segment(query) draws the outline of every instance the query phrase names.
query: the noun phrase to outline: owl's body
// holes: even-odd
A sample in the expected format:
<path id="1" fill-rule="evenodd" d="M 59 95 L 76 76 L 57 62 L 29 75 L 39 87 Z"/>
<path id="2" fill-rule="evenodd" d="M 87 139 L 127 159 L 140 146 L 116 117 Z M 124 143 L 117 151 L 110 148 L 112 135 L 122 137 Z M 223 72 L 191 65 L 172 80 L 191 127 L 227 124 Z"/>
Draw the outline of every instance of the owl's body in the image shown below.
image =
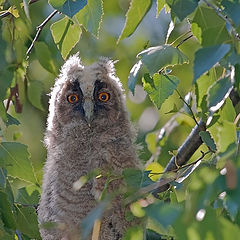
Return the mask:
<path id="1" fill-rule="evenodd" d="M 113 63 L 106 59 L 102 59 L 98 62 L 86 67 L 82 66 L 80 60 L 77 56 L 73 56 L 65 63 L 52 91 L 49 110 L 48 125 L 45 141 L 48 150 L 48 154 L 43 181 L 43 190 L 39 210 L 39 223 L 52 222 L 58 223 L 57 228 L 41 228 L 40 230 L 43 240 L 71 240 L 79 239 L 81 221 L 96 206 L 101 192 L 105 188 L 106 180 L 104 174 L 110 174 L 120 176 L 124 168 L 138 166 L 135 148 L 133 144 L 133 135 L 124 102 L 124 98 L 119 80 L 114 75 Z M 99 240 L 116 240 L 121 239 L 126 229 L 131 224 L 125 220 L 125 209 L 122 204 L 120 195 L 114 199 L 110 208 L 106 210 L 101 221 Z M 99 169 L 103 176 L 89 181 L 78 190 L 73 188 L 73 184 L 82 177 L 88 174 L 94 169 Z M 111 182 L 107 188 L 109 192 L 121 189 L 123 180 L 119 179 Z"/>

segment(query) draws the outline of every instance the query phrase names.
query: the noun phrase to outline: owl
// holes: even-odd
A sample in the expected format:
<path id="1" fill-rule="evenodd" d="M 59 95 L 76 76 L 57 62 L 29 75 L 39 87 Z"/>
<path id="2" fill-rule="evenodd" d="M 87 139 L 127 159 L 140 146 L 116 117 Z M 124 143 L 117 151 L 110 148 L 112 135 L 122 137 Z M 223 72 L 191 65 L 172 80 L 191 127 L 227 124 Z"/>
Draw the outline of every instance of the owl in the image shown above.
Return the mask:
<path id="1" fill-rule="evenodd" d="M 45 138 L 45 144 L 48 152 L 44 172 L 41 198 L 38 212 L 41 236 L 43 240 L 71 240 L 80 239 L 81 231 L 81 222 L 98 204 L 101 193 L 106 187 L 107 176 L 121 176 L 123 169 L 131 167 L 140 168 L 133 140 L 135 134 L 131 126 L 125 104 L 125 99 L 120 81 L 116 76 L 113 61 L 106 58 L 100 58 L 98 62 L 88 66 L 83 65 L 77 54 L 68 59 L 63 66 L 52 90 L 50 99 L 48 120 Z M 132 224 L 125 219 L 126 208 L 122 205 L 122 196 L 119 195 L 113 199 L 111 206 L 106 209 L 101 220 L 98 240 L 121 240 L 126 229 Z M 100 177 L 91 179 L 87 183 L 77 190 L 73 186 L 83 176 L 87 176 L 94 169 L 98 169 L 101 173 Z M 110 193 L 122 188 L 123 182 L 122 178 L 117 178 L 108 184 L 106 192 Z M 41 227 L 48 222 L 55 223 L 50 227 Z"/>

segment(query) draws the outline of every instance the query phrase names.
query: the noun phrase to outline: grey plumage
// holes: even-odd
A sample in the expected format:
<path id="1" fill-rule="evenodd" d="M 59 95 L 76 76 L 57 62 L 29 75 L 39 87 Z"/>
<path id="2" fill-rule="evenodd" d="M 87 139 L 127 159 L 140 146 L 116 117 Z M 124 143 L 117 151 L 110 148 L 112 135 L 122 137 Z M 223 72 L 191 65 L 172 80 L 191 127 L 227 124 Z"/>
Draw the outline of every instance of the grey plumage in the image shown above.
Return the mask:
<path id="1" fill-rule="evenodd" d="M 131 127 L 126 109 L 123 91 L 119 80 L 115 75 L 115 70 L 112 61 L 104 58 L 89 66 L 84 67 L 76 54 L 64 64 L 52 90 L 49 109 L 49 114 L 45 142 L 48 152 L 47 160 L 45 165 L 41 199 L 39 210 L 39 223 L 52 222 L 59 223 L 57 228 L 41 228 L 40 230 L 43 240 L 68 240 L 79 239 L 80 225 L 81 221 L 97 204 L 100 192 L 105 188 L 105 178 L 95 179 L 87 183 L 77 191 L 73 189 L 73 185 L 80 177 L 88 174 L 91 170 L 98 168 L 102 171 L 120 175 L 123 169 L 129 167 L 137 167 L 138 163 L 135 148 L 133 142 L 134 134 Z M 110 209 L 106 211 L 102 219 L 99 240 L 116 240 L 121 239 L 126 228 L 131 224 L 125 220 L 125 210 L 121 203 L 121 195 L 114 200 Z M 122 180 L 112 181 L 108 188 L 109 192 L 121 188 Z"/>

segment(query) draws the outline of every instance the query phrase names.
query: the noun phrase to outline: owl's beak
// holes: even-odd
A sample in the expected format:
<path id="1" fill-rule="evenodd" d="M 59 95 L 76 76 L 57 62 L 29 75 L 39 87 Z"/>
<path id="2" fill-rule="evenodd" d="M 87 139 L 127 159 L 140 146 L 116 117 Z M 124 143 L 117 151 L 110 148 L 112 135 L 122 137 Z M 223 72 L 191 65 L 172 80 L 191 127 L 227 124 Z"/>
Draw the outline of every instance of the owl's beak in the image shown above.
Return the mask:
<path id="1" fill-rule="evenodd" d="M 91 123 L 93 119 L 94 111 L 94 104 L 92 100 L 87 98 L 88 99 L 85 99 L 83 106 L 83 107 L 85 114 L 85 118 L 87 122 L 89 127 L 91 126 Z"/>

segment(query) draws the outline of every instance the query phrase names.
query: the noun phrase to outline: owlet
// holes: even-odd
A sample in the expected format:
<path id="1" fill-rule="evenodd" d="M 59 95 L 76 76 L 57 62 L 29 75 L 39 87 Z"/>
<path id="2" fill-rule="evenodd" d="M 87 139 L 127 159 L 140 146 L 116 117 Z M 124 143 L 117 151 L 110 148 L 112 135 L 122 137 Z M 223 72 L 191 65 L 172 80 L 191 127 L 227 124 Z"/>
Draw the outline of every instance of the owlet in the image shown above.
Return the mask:
<path id="1" fill-rule="evenodd" d="M 116 76 L 113 61 L 103 58 L 89 66 L 83 66 L 78 55 L 74 55 L 64 64 L 52 90 L 50 101 L 47 131 L 45 137 L 45 142 L 48 153 L 44 171 L 42 194 L 38 211 L 41 235 L 43 240 L 71 240 L 80 239 L 81 233 L 81 222 L 97 205 L 102 191 L 106 188 L 106 176 L 110 174 L 121 176 L 123 168 L 138 167 L 136 151 L 133 142 L 134 134 L 132 130 L 125 104 L 124 96 L 120 81 Z M 116 240 L 121 239 L 126 229 L 130 224 L 125 218 L 126 209 L 121 202 L 123 196 L 119 195 L 113 199 L 111 206 L 105 211 L 101 220 L 98 240 Z M 83 176 L 87 176 L 94 169 L 98 169 L 103 177 L 91 179 L 79 189 L 73 188 L 74 184 Z M 110 193 L 120 189 L 123 185 L 123 180 L 119 178 L 110 182 L 107 187 L 107 192 Z M 55 225 L 47 228 L 41 227 L 46 222 L 56 223 Z"/>

